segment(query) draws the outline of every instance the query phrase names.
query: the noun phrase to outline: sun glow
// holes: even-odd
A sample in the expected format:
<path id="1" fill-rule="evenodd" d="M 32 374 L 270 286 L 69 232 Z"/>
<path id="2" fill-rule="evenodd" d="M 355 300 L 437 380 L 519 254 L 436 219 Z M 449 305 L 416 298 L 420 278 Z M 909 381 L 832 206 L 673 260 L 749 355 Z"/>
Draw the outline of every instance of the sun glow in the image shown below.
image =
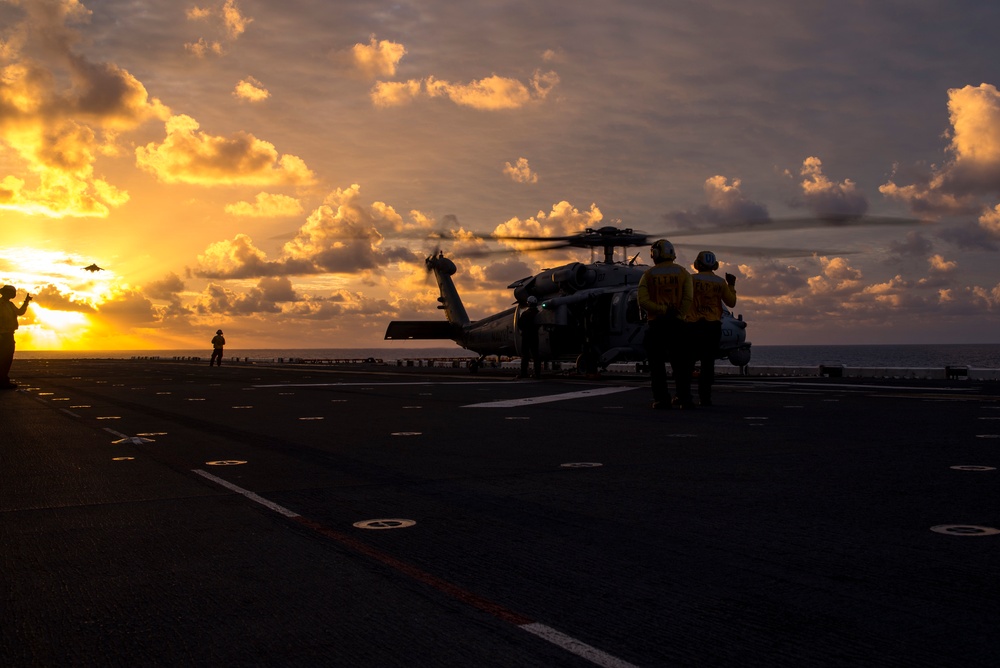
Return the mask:
<path id="1" fill-rule="evenodd" d="M 29 307 L 32 323 L 21 326 L 16 333 L 17 347 L 23 350 L 56 350 L 76 348 L 79 343 L 86 338 L 91 326 L 88 316 L 84 313 L 52 310 L 40 307 L 32 303 Z"/>

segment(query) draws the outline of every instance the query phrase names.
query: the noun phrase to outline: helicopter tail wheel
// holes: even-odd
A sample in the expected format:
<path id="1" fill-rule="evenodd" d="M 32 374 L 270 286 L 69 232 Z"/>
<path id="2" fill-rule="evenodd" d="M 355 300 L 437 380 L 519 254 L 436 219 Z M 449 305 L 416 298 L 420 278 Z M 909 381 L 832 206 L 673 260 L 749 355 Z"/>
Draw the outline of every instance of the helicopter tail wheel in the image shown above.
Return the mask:
<path id="1" fill-rule="evenodd" d="M 576 370 L 580 373 L 586 375 L 597 375 L 599 372 L 599 368 L 598 364 L 599 356 L 593 352 L 583 352 L 576 358 Z"/>

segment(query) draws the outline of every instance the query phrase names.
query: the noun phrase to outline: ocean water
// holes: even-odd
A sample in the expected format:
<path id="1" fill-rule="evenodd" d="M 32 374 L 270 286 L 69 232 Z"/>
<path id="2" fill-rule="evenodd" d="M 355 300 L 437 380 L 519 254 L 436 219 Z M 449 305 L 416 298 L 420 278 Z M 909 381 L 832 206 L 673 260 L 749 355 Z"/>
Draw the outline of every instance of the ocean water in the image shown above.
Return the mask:
<path id="1" fill-rule="evenodd" d="M 968 366 L 972 368 L 1000 369 L 1000 344 L 906 344 L 898 345 L 752 346 L 751 366 L 814 366 L 822 364 L 840 364 L 851 367 L 941 368 L 947 366 Z M 227 357 L 259 359 L 299 358 L 312 359 L 365 359 L 369 357 L 386 361 L 437 358 L 473 358 L 477 355 L 456 346 L 436 348 L 399 348 L 389 347 L 358 349 L 258 349 L 244 350 L 226 348 Z M 210 350 L 195 350 L 93 351 L 17 351 L 16 359 L 129 359 L 135 357 L 158 357 L 162 359 L 198 356 L 208 360 Z"/>

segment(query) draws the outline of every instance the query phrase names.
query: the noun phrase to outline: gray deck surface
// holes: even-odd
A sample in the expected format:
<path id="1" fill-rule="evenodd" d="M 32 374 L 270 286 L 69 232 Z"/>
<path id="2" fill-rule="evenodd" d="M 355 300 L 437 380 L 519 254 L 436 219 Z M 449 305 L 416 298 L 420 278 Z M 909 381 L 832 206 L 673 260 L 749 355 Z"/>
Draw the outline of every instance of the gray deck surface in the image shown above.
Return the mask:
<path id="1" fill-rule="evenodd" d="M 367 366 L 316 369 L 141 360 L 15 361 L 13 373 L 23 389 L 0 393 L 0 576 L 0 661 L 4 666 L 131 665 L 536 666 L 993 666 L 1000 648 L 1000 534 L 1000 472 L 974 467 L 1000 467 L 1000 388 L 997 383 L 721 378 L 714 407 L 691 411 L 653 411 L 644 377 L 508 379 L 505 374 Z M 411 520 L 411 527 L 364 530 L 353 525 L 370 520 Z"/>

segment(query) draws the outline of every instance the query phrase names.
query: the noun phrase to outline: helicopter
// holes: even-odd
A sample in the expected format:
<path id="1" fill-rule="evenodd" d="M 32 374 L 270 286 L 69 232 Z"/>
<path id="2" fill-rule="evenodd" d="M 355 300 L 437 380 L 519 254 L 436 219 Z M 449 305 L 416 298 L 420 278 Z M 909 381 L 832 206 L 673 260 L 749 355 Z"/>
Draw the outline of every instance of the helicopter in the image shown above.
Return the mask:
<path id="1" fill-rule="evenodd" d="M 438 308 L 445 311 L 446 321 L 391 321 L 384 336 L 386 340 L 449 339 L 481 356 L 470 367 L 473 371 L 488 356 L 520 356 L 521 344 L 517 323 L 529 296 L 538 301 L 539 353 L 543 360 L 573 361 L 579 373 L 594 374 L 616 362 L 645 361 L 647 357 L 643 344 L 645 316 L 638 304 L 638 283 L 649 266 L 636 264 L 638 253 L 627 262 L 614 261 L 615 249 L 647 245 L 649 235 L 629 229 L 606 226 L 563 237 L 512 237 L 520 241 L 543 241 L 551 244 L 540 250 L 568 247 L 586 247 L 603 250 L 604 259 L 588 264 L 572 262 L 517 280 L 506 287 L 512 291 L 516 306 L 475 321 L 470 320 L 453 280 L 458 267 L 440 250 L 425 259 L 426 268 L 435 278 L 440 292 Z M 751 358 L 751 343 L 746 340 L 747 321 L 725 308 L 722 318 L 722 338 L 717 356 L 744 370 Z"/>
<path id="2" fill-rule="evenodd" d="M 646 319 L 638 304 L 638 283 L 649 266 L 636 264 L 639 252 L 626 262 L 615 262 L 615 250 L 622 247 L 626 256 L 629 248 L 650 245 L 652 239 L 714 234 L 799 230 L 812 228 L 891 227 L 933 224 L 933 220 L 832 212 L 808 217 L 745 219 L 725 227 L 680 229 L 653 235 L 627 228 L 606 226 L 563 236 L 527 236 L 475 235 L 484 240 L 545 243 L 528 251 L 545 251 L 571 247 L 603 250 L 604 259 L 589 263 L 571 262 L 515 281 L 506 287 L 513 291 L 515 306 L 473 322 L 469 318 L 453 280 L 457 270 L 455 263 L 438 250 L 425 259 L 426 270 L 434 276 L 439 287 L 438 308 L 445 311 L 445 321 L 390 321 L 384 340 L 450 340 L 480 356 L 469 366 L 473 371 L 489 356 L 519 356 L 522 349 L 517 324 L 528 297 L 534 296 L 538 301 L 539 353 L 543 360 L 574 361 L 579 372 L 593 375 L 615 362 L 647 360 L 643 342 Z M 747 321 L 723 307 L 722 336 L 716 359 L 725 359 L 745 373 L 751 358 L 751 343 L 746 340 Z M 820 254 L 852 254 L 852 250 L 784 248 L 756 248 L 711 244 L 716 252 L 751 253 L 766 256 L 814 256 Z M 433 236 L 438 240 L 456 238 L 444 231 Z"/>

